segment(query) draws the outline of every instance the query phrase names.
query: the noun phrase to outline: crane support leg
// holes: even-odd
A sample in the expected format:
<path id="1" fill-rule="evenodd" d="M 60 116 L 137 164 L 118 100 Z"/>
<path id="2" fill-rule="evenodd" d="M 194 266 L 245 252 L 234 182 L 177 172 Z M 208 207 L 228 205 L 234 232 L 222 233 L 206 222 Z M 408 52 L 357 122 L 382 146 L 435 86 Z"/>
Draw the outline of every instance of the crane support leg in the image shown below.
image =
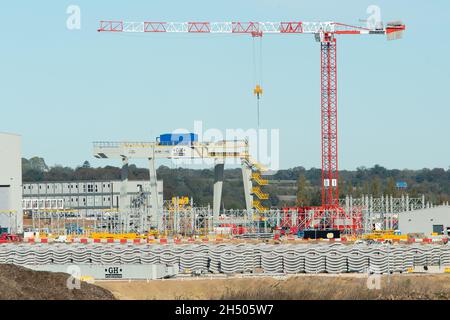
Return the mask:
<path id="1" fill-rule="evenodd" d="M 163 214 L 160 209 L 159 204 L 158 198 L 157 177 L 156 169 L 155 158 L 149 158 L 149 171 L 150 193 L 150 205 L 151 225 L 157 227 L 159 231 L 163 231 L 163 224 L 162 217 L 163 219 Z"/>
<path id="2" fill-rule="evenodd" d="M 223 185 L 224 167 L 224 162 L 222 161 L 217 161 L 215 165 L 214 181 L 213 200 L 213 215 L 214 221 L 218 221 L 221 206 L 222 194 Z"/>
<path id="3" fill-rule="evenodd" d="M 129 212 L 127 204 L 127 200 L 128 190 L 127 191 L 128 183 L 128 176 L 129 172 L 128 157 L 122 157 L 121 180 L 120 190 L 119 205 L 119 218 L 120 232 L 128 232 L 127 219 Z"/>
<path id="4" fill-rule="evenodd" d="M 332 207 L 337 207 L 339 203 L 338 178 L 338 127 L 337 123 L 338 119 L 337 114 L 337 70 L 336 47 L 336 40 L 332 34 L 326 34 L 321 43 L 321 122 L 322 144 L 322 205 L 327 208 Z"/>
<path id="5" fill-rule="evenodd" d="M 252 176 L 252 170 L 245 161 L 242 161 L 242 171 L 243 181 L 245 200 L 247 213 L 251 211 L 253 207 L 253 198 L 251 194 L 252 186 L 252 180 L 251 182 Z"/>

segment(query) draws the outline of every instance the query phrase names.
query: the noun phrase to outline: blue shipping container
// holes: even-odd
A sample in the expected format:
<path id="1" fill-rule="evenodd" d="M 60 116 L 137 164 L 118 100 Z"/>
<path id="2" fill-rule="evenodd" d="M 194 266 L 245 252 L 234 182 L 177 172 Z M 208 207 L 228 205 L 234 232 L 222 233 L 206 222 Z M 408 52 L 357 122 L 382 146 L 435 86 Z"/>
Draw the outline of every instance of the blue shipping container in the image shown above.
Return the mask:
<path id="1" fill-rule="evenodd" d="M 187 133 L 185 134 L 164 134 L 160 135 L 159 140 L 159 144 L 162 145 L 172 146 L 173 145 L 189 145 L 193 143 L 198 141 L 198 135 L 193 133 Z"/>

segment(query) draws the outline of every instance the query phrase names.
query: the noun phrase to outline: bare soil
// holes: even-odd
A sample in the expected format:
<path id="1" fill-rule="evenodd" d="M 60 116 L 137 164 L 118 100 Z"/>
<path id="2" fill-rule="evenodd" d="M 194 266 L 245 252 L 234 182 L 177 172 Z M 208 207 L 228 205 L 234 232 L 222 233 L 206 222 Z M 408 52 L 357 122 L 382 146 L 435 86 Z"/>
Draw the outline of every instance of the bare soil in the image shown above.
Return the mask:
<path id="1" fill-rule="evenodd" d="M 115 300 L 114 296 L 106 289 L 93 285 L 81 281 L 80 289 L 69 290 L 67 286 L 67 280 L 70 275 L 63 273 L 58 273 L 35 271 L 14 265 L 0 265 L 0 300 Z"/>
<path id="2" fill-rule="evenodd" d="M 380 289 L 368 289 L 368 282 L 376 285 L 365 276 L 358 275 L 334 276 L 298 276 L 285 279 L 263 278 L 245 278 L 185 280 L 178 279 L 170 280 L 126 282 L 117 282 L 109 281 L 96 284 L 111 291 L 117 299 L 132 300 L 270 300 L 371 300 L 450 300 L 450 275 L 395 275 L 382 277 Z"/>

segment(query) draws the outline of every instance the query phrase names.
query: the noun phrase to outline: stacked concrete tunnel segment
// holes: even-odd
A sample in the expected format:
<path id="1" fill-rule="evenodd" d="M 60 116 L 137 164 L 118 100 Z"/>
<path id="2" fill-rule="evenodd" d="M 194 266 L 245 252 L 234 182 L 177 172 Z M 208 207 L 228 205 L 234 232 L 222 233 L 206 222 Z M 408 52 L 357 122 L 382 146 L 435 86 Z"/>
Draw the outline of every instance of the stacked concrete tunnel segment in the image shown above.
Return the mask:
<path id="1" fill-rule="evenodd" d="M 422 267 L 423 269 L 434 268 L 442 270 L 450 267 L 450 247 L 446 245 L 431 244 L 423 245 L 400 244 L 396 245 L 383 244 L 375 245 L 359 244 L 349 245 L 336 243 L 332 244 L 303 244 L 295 245 L 285 244 L 279 245 L 259 243 L 260 244 L 232 244 L 210 245 L 203 244 L 183 245 L 159 245 L 155 244 L 143 245 L 105 244 L 60 244 L 50 245 L 6 244 L 0 255 L 0 263 L 11 263 L 30 267 L 38 265 L 52 266 L 65 265 L 89 265 L 93 266 L 110 265 L 152 265 L 177 266 L 181 273 L 198 272 L 209 274 L 250 274 L 258 271 L 268 275 L 281 274 L 311 274 L 326 273 L 333 274 L 356 273 L 373 273 L 378 274 L 405 273 L 415 268 Z"/>

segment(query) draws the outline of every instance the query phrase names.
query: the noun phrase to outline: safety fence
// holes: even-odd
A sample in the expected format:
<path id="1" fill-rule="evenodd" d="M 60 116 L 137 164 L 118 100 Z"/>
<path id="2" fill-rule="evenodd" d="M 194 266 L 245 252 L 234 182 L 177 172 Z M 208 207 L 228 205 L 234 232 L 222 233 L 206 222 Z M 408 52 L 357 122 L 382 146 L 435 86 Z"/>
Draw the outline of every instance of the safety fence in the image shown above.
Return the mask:
<path id="1" fill-rule="evenodd" d="M 144 244 L 189 244 L 212 243 L 218 244 L 225 243 L 253 243 L 256 241 L 271 241 L 275 239 L 265 237 L 257 238 L 235 237 L 237 238 L 207 238 L 202 238 L 119 238 L 63 238 L 63 240 L 56 238 L 24 238 L 22 242 L 31 244 L 36 243 L 65 243 L 100 244 L 110 244 L 114 243 L 119 244 L 135 244 L 139 245 Z M 306 239 L 295 237 L 284 237 L 275 241 L 285 243 L 295 243 L 299 244 L 304 243 L 320 242 L 327 243 L 340 242 L 344 243 L 349 242 L 354 242 L 356 239 L 339 238 L 333 239 Z M 371 241 L 382 243 L 386 242 L 399 243 L 445 243 L 449 241 L 445 238 L 438 237 L 434 238 L 420 238 L 398 239 L 388 239 L 382 238 L 378 239 L 374 239 Z M 0 244 L 9 242 L 0 240 Z"/>

